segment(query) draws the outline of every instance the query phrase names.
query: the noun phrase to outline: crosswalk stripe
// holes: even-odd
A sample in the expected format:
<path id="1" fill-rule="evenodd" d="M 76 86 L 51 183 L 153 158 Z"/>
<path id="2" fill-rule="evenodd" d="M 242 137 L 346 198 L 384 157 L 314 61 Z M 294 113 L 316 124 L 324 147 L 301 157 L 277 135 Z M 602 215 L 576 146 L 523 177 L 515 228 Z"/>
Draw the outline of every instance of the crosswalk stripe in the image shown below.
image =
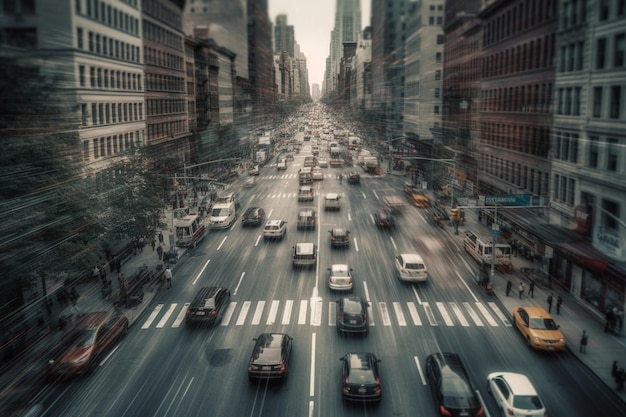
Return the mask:
<path id="1" fill-rule="evenodd" d="M 328 317 L 328 325 L 331 326 L 336 326 L 336 306 L 337 306 L 336 302 L 330 302 L 328 306 L 328 312 L 329 316 Z"/>
<path id="2" fill-rule="evenodd" d="M 467 302 L 463 302 L 463 305 L 466 310 L 474 322 L 474 324 L 478 326 L 483 327 L 484 325 L 482 321 L 480 318 L 472 308 L 470 304 Z"/>
<path id="3" fill-rule="evenodd" d="M 435 303 L 438 309 L 444 320 L 444 323 L 448 326 L 453 326 L 454 324 L 443 303 L 444 302 L 437 302 Z"/>
<path id="4" fill-rule="evenodd" d="M 265 305 L 265 301 L 261 300 L 263 301 L 258 301 L 256 307 L 252 320 L 251 325 L 259 325 L 263 311 Z"/>
<path id="5" fill-rule="evenodd" d="M 456 303 L 452 302 L 449 304 L 457 318 L 463 327 L 468 327 L 469 323 L 465 318 L 462 311 L 459 306 Z"/>
<path id="6" fill-rule="evenodd" d="M 398 322 L 399 326 L 403 326 L 401 327 L 407 326 L 407 323 L 401 308 L 400 302 L 393 302 L 392 305 L 394 309 Z"/>
<path id="7" fill-rule="evenodd" d="M 486 308 L 482 303 L 478 302 L 477 304 L 476 302 L 477 307 L 486 319 L 490 326 L 495 327 L 499 326 L 498 325 L 498 324 Z"/>
<path id="8" fill-rule="evenodd" d="M 239 326 L 243 325 L 251 305 L 251 301 L 245 301 L 242 306 L 240 313 L 236 322 L 236 325 Z"/>
<path id="9" fill-rule="evenodd" d="M 281 324 L 284 325 L 288 325 L 290 321 L 290 318 L 293 305 L 293 300 L 287 300 L 283 314 Z"/>
<path id="10" fill-rule="evenodd" d="M 381 313 L 382 321 L 384 326 L 390 326 L 391 324 L 389 313 L 386 302 L 379 302 L 380 310 L 381 308 Z"/>
<path id="11" fill-rule="evenodd" d="M 322 300 L 311 301 L 311 325 L 314 326 L 320 326 L 321 324 L 321 318 L 323 306 L 323 304 Z"/>
<path id="12" fill-rule="evenodd" d="M 221 326 L 228 326 L 233 315 L 236 307 L 237 306 L 237 302 L 231 302 L 228 307 L 223 318 L 221 322 Z"/>
<path id="13" fill-rule="evenodd" d="M 279 300 L 272 300 L 272 305 L 271 303 L 269 314 L 266 323 L 266 325 L 273 325 L 275 321 L 279 306 L 280 302 Z"/>
<path id="14" fill-rule="evenodd" d="M 490 307 L 498 317 L 504 324 L 504 325 L 508 327 L 512 326 L 512 325 L 507 318 L 507 317 L 497 306 L 494 302 L 487 302 Z"/>
<path id="15" fill-rule="evenodd" d="M 183 307 L 176 318 L 173 324 L 172 325 L 173 328 L 180 327 L 180 326 L 184 319 L 188 308 L 190 304 L 189 302 L 188 302 L 183 305 Z"/>
<path id="16" fill-rule="evenodd" d="M 167 321 L 172 314 L 178 303 L 174 303 L 170 305 L 170 306 L 163 317 L 162 318 L 157 325 L 156 328 L 163 328 L 167 322 Z"/>
<path id="17" fill-rule="evenodd" d="M 165 305 L 161 304 L 158 304 L 148 318 L 144 323 L 141 328 L 145 329 L 149 328 L 151 324 L 156 318 L 160 311 L 163 307 Z"/>
<path id="18" fill-rule="evenodd" d="M 429 303 L 423 303 L 423 306 L 430 325 L 433 326 L 438 326 L 438 325 L 431 307 Z"/>
<path id="19" fill-rule="evenodd" d="M 369 321 L 369 326 L 375 326 L 375 324 L 373 312 L 373 308 L 370 303 L 367 308 Z"/>
<path id="20" fill-rule="evenodd" d="M 422 324 L 421 319 L 417 311 L 417 310 L 416 306 L 414 302 L 413 302 L 406 303 L 410 313 L 410 315 L 415 326 L 421 326 Z"/>
<path id="21" fill-rule="evenodd" d="M 307 300 L 301 300 L 298 320 L 298 324 L 301 325 L 306 323 L 307 311 Z"/>

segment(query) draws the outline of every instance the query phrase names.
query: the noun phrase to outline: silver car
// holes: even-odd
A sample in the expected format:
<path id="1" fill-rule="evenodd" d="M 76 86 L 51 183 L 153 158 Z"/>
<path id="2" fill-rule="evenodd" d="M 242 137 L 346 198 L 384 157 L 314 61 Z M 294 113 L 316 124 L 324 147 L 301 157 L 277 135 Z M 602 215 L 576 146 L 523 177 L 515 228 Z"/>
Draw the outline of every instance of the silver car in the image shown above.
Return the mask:
<path id="1" fill-rule="evenodd" d="M 502 415 L 517 417 L 521 416 L 528 417 L 542 417 L 546 415 L 545 407 L 543 403 L 529 379 L 523 374 L 508 372 L 492 372 L 487 377 L 487 388 L 497 402 Z"/>
<path id="2" fill-rule="evenodd" d="M 331 290 L 340 291 L 351 291 L 353 286 L 352 268 L 350 268 L 345 264 L 333 264 L 328 270 L 328 285 Z"/>

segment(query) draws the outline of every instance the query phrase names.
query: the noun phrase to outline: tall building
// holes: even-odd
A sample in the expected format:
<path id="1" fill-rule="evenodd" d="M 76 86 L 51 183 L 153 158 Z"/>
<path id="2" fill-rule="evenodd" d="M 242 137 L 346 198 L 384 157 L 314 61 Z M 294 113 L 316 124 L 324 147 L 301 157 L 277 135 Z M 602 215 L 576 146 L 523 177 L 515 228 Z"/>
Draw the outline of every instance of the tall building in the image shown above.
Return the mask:
<path id="1" fill-rule="evenodd" d="M 271 115 L 275 112 L 276 94 L 276 87 L 274 79 L 273 53 L 272 46 L 272 25 L 268 13 L 268 0 L 248 0 L 248 36 L 249 52 L 248 61 L 249 77 L 251 88 L 251 100 L 254 119 L 262 119 Z M 265 124 L 260 120 L 258 125 Z"/>
<path id="2" fill-rule="evenodd" d="M 341 61 L 344 51 L 344 42 L 356 42 L 360 37 L 362 28 L 361 23 L 361 11 L 360 0 L 336 0 L 334 26 L 331 33 L 330 50 L 330 72 L 325 76 L 327 84 L 326 89 L 332 94 L 337 92 L 338 84 L 338 77 L 341 65 Z"/>
<path id="3" fill-rule="evenodd" d="M 274 28 L 274 50 L 275 54 L 279 54 L 284 51 L 287 52 L 290 57 L 295 57 L 295 33 L 293 25 L 287 25 L 287 15 L 282 14 L 276 16 L 276 22 Z"/>
<path id="4" fill-rule="evenodd" d="M 312 97 L 313 101 L 318 102 L 321 96 L 321 94 L 320 85 L 317 83 L 313 83 L 312 86 Z"/>

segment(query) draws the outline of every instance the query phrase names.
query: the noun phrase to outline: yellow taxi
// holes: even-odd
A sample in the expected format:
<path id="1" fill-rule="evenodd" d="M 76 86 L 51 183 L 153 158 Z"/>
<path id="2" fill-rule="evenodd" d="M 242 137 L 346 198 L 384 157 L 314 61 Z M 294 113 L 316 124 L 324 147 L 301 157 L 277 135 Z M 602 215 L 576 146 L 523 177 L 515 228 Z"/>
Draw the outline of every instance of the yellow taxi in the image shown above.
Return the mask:
<path id="1" fill-rule="evenodd" d="M 513 312 L 513 319 L 514 325 L 522 334 L 526 341 L 527 345 L 534 349 L 548 351 L 561 351 L 565 349 L 566 345 L 566 340 L 558 325 L 554 321 L 551 316 L 544 308 L 528 306 L 516 308 Z"/>

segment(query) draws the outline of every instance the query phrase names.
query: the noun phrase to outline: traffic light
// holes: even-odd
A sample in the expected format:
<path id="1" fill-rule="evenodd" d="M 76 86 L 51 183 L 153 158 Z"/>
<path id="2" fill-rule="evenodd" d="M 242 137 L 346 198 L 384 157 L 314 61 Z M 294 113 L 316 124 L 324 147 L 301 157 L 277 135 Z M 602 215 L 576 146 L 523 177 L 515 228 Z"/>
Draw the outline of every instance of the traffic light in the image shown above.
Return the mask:
<path id="1" fill-rule="evenodd" d="M 451 209 L 451 219 L 453 220 L 460 221 L 461 217 L 460 209 L 458 208 L 455 208 Z"/>

